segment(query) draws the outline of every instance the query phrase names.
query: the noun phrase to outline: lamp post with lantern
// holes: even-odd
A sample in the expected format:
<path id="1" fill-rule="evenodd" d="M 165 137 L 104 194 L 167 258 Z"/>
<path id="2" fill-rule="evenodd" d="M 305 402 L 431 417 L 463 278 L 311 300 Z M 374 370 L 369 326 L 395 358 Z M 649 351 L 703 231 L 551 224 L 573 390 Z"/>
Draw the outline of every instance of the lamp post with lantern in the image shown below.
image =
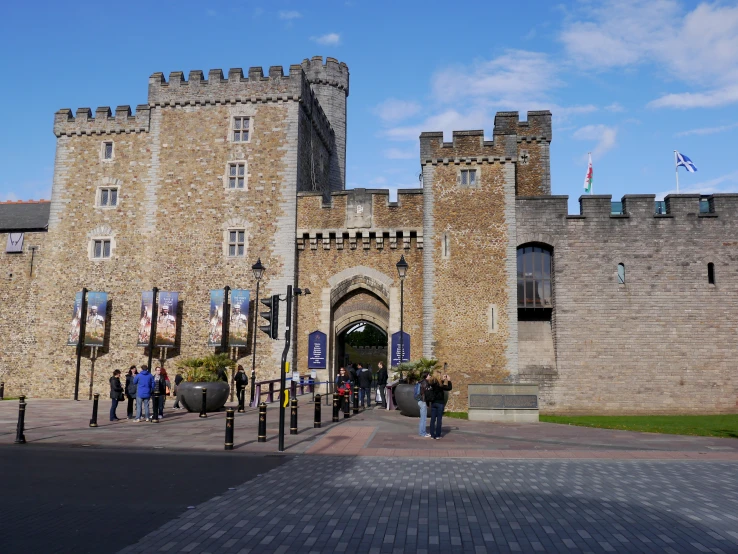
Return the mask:
<path id="1" fill-rule="evenodd" d="M 256 263 L 252 267 L 253 274 L 256 281 L 256 297 L 254 305 L 254 316 L 253 337 L 252 360 L 251 389 L 250 387 L 250 404 L 254 406 L 255 382 L 256 348 L 256 339 L 257 335 L 256 330 L 258 327 L 258 320 L 259 314 L 258 310 L 259 302 L 259 289 L 260 281 L 266 268 L 262 264 L 260 258 L 258 258 Z"/>
<path id="2" fill-rule="evenodd" d="M 409 267 L 402 254 L 400 261 L 396 265 L 396 266 L 401 283 L 401 294 L 400 305 L 401 309 L 400 320 L 400 349 L 399 364 L 403 363 L 404 359 L 404 281 Z"/>

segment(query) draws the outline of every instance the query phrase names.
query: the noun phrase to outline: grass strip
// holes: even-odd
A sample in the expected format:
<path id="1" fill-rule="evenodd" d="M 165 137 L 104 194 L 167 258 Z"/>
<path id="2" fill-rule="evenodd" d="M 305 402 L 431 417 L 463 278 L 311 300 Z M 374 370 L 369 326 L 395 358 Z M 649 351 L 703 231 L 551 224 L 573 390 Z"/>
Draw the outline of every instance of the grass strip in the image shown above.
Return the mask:
<path id="1" fill-rule="evenodd" d="M 663 416 L 658 415 L 650 416 L 564 416 L 540 415 L 540 421 L 561 424 L 565 424 L 589 427 L 643 432 L 729 438 L 738 438 L 738 414 L 728 414 L 726 415 L 685 415 Z"/>

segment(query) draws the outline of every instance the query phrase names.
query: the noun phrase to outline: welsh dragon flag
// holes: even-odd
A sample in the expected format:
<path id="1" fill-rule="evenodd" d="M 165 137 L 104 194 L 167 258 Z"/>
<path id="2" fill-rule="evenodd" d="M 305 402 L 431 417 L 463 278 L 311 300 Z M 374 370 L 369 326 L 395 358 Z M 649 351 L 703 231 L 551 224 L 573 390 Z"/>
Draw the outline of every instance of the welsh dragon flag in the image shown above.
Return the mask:
<path id="1" fill-rule="evenodd" d="M 584 188 L 586 193 L 590 193 L 590 195 L 592 191 L 593 171 L 591 153 L 589 153 L 588 167 L 584 183 Z"/>

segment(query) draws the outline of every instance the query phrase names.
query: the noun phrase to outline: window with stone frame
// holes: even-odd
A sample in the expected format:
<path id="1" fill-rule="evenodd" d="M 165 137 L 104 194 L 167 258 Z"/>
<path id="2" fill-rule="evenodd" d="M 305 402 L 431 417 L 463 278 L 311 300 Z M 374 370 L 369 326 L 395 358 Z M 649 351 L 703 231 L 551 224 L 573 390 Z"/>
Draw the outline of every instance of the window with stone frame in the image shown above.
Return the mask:
<path id="1" fill-rule="evenodd" d="M 228 257 L 245 257 L 245 229 L 228 229 Z"/>
<path id="2" fill-rule="evenodd" d="M 232 138 L 232 142 L 249 142 L 250 132 L 250 116 L 233 116 Z"/>
<path id="3" fill-rule="evenodd" d="M 118 187 L 100 187 L 98 195 L 98 207 L 116 207 L 118 204 Z"/>
<path id="4" fill-rule="evenodd" d="M 114 146 L 113 141 L 103 141 L 101 148 L 101 153 L 103 161 L 108 161 L 113 159 L 114 155 Z"/>
<path id="5" fill-rule="evenodd" d="M 460 184 L 463 186 L 476 186 L 478 179 L 477 169 L 461 169 L 460 172 Z"/>
<path id="6" fill-rule="evenodd" d="M 92 258 L 98 260 L 108 259 L 111 257 L 112 243 L 111 239 L 104 238 L 92 239 Z"/>
<path id="7" fill-rule="evenodd" d="M 246 161 L 240 162 L 229 162 L 227 169 L 226 183 L 228 189 L 245 189 L 246 179 Z"/>
<path id="8" fill-rule="evenodd" d="M 531 245 L 517 248 L 517 266 L 518 308 L 525 309 L 548 309 L 553 307 L 551 282 L 552 274 L 551 251 L 544 247 Z"/>

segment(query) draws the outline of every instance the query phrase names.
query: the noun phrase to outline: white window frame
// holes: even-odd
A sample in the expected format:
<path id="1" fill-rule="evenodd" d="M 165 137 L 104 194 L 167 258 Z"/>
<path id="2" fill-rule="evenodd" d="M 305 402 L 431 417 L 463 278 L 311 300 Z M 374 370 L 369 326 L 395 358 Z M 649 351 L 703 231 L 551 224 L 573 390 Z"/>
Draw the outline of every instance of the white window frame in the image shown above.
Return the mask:
<path id="1" fill-rule="evenodd" d="M 245 144 L 250 143 L 253 135 L 253 126 L 254 118 L 252 115 L 244 114 L 231 114 L 230 119 L 228 140 L 232 143 L 237 144 Z M 242 137 L 243 126 L 242 122 L 244 119 L 248 120 L 248 140 L 235 140 L 235 132 L 240 131 Z M 237 119 L 241 120 L 241 128 L 237 130 L 235 124 Z"/>
<path id="2" fill-rule="evenodd" d="M 116 185 L 112 185 L 104 184 L 106 185 L 101 185 L 97 188 L 96 201 L 96 207 L 104 209 L 116 209 L 120 204 L 120 187 Z M 114 190 L 116 194 L 116 205 L 104 204 L 102 202 L 103 194 L 103 190 L 112 191 Z"/>
<path id="3" fill-rule="evenodd" d="M 479 186 L 481 178 L 481 171 L 479 167 L 463 167 L 458 170 L 457 178 L 457 182 L 459 186 L 463 187 L 474 188 Z M 473 184 L 469 182 L 469 178 L 470 172 L 474 175 L 474 182 Z M 467 181 L 465 184 L 464 182 L 465 177 Z"/>
<path id="4" fill-rule="evenodd" d="M 233 160 L 226 163 L 225 169 L 225 173 L 223 178 L 224 188 L 230 191 L 244 191 L 248 190 L 248 164 L 246 160 Z M 244 185 L 242 189 L 237 186 L 233 188 L 230 187 L 230 180 L 231 176 L 230 173 L 231 167 L 235 165 L 237 167 L 242 164 L 244 168 L 244 173 L 243 177 L 244 181 Z M 236 174 L 236 179 L 240 178 Z M 236 185 L 238 184 L 236 180 Z"/>
<path id="5" fill-rule="evenodd" d="M 246 231 L 246 227 L 230 227 L 225 230 L 225 242 L 224 244 L 226 257 L 230 259 L 243 259 L 246 257 L 248 244 Z M 231 233 L 236 233 L 236 239 L 233 243 L 231 239 Z M 238 233 L 243 233 L 243 242 L 238 240 Z M 243 246 L 243 253 L 238 255 L 238 247 Z M 235 253 L 231 255 L 231 246 L 235 245 Z"/>
<path id="6" fill-rule="evenodd" d="M 88 256 L 91 261 L 102 262 L 112 260 L 115 246 L 115 242 L 112 236 L 97 236 L 90 238 L 88 245 Z M 104 244 L 106 241 L 110 243 L 109 255 L 107 257 L 103 256 L 99 257 L 95 256 L 95 246 L 97 242 L 101 242 L 102 251 L 104 254 Z"/>
<path id="7" fill-rule="evenodd" d="M 112 140 L 105 140 L 101 142 L 100 154 L 100 158 L 102 162 L 110 162 L 114 161 L 115 157 L 115 142 Z M 111 158 L 106 158 L 105 156 L 106 144 L 111 144 Z"/>

